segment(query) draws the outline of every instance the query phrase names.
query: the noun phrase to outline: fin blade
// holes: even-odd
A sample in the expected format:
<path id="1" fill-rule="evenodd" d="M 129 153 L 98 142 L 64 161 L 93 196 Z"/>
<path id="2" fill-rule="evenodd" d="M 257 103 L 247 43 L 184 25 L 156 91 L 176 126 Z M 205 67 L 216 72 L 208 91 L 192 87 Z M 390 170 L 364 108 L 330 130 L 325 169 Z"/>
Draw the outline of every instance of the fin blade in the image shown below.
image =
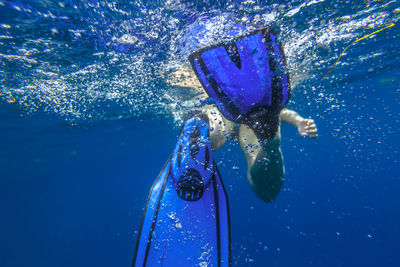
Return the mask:
<path id="1" fill-rule="evenodd" d="M 209 138 L 208 124 L 198 119 L 188 119 L 183 130 L 173 154 L 167 162 L 153 186 L 150 193 L 137 243 L 133 266 L 230 266 L 230 229 L 228 199 L 215 163 L 212 159 Z M 184 147 L 201 150 L 192 157 L 190 150 L 185 152 L 187 161 L 180 165 L 177 164 L 176 159 L 179 155 L 179 146 L 187 142 Z M 188 147 L 190 141 L 189 135 L 195 135 L 199 140 Z M 196 181 L 201 181 L 202 192 L 194 190 L 192 186 L 196 186 Z M 205 170 L 204 166 L 209 161 L 210 167 Z M 192 172 L 196 177 L 191 178 Z M 199 133 L 193 131 L 199 129 Z"/>
<path id="2" fill-rule="evenodd" d="M 276 33 L 271 29 L 267 28 L 263 28 L 235 38 L 229 43 L 223 43 L 203 48 L 195 52 L 189 56 L 189 60 L 197 76 L 208 95 L 214 99 L 217 106 L 226 118 L 238 123 L 248 123 L 248 117 L 253 112 L 261 108 L 277 105 L 283 108 L 290 98 L 290 86 L 285 57 L 282 47 L 276 38 Z M 234 46 L 237 51 L 234 58 L 230 53 L 229 47 Z"/>
<path id="3" fill-rule="evenodd" d="M 162 170 L 150 189 L 150 193 L 148 197 L 144 212 L 138 237 L 132 266 L 144 266 L 146 261 L 146 256 L 147 258 L 149 247 L 148 249 L 149 240 L 153 231 L 151 228 L 152 224 L 147 223 L 157 218 L 158 208 L 161 202 L 163 190 L 165 189 L 166 184 L 170 171 L 171 164 L 170 159 L 164 164 Z"/>

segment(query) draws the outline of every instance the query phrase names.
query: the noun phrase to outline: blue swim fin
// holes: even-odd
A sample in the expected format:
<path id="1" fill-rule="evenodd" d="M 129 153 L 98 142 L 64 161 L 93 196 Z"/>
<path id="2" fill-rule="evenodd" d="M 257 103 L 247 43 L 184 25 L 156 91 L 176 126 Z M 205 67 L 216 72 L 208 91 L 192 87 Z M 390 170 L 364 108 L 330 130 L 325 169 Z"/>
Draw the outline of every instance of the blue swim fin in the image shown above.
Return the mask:
<path id="1" fill-rule="evenodd" d="M 279 113 L 289 100 L 291 92 L 285 57 L 282 46 L 278 42 L 276 33 L 271 28 L 262 28 L 235 38 L 231 41 L 203 48 L 190 55 L 189 60 L 197 76 L 208 95 L 214 99 L 218 108 L 225 117 L 233 122 L 246 124 L 254 128 L 260 121 L 260 116 L 268 124 L 263 128 L 270 127 L 264 136 L 269 138 L 271 134 L 275 134 L 279 123 Z"/>
<path id="2" fill-rule="evenodd" d="M 173 153 L 153 185 L 147 202 L 140 232 L 138 237 L 133 266 L 172 266 L 230 266 L 231 262 L 230 253 L 230 233 L 229 210 L 227 195 L 216 165 L 212 157 L 210 143 L 209 126 L 204 120 L 194 117 L 185 122 Z"/>

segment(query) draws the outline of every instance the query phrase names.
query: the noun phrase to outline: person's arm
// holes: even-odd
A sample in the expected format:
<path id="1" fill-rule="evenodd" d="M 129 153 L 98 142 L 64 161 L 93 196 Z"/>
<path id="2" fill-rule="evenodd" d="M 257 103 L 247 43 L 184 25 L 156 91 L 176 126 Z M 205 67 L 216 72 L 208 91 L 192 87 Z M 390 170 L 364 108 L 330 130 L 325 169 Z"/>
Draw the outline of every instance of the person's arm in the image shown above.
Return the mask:
<path id="1" fill-rule="evenodd" d="M 298 131 L 301 136 L 307 136 L 311 138 L 316 138 L 318 137 L 317 128 L 315 123 L 313 119 L 306 119 L 302 117 L 296 112 L 295 111 L 285 108 L 281 110 L 280 115 L 279 115 L 281 120 L 289 123 L 297 127 Z"/>

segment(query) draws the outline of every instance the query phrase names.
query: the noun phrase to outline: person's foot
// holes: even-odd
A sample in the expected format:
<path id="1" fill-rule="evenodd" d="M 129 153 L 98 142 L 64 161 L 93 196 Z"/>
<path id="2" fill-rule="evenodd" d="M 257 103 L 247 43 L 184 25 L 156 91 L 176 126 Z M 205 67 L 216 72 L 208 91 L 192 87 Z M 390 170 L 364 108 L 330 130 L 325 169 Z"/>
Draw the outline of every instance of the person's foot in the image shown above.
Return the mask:
<path id="1" fill-rule="evenodd" d="M 302 136 L 306 137 L 307 136 L 311 138 L 317 138 L 318 136 L 317 128 L 315 123 L 313 119 L 302 119 L 297 126 L 299 134 Z"/>

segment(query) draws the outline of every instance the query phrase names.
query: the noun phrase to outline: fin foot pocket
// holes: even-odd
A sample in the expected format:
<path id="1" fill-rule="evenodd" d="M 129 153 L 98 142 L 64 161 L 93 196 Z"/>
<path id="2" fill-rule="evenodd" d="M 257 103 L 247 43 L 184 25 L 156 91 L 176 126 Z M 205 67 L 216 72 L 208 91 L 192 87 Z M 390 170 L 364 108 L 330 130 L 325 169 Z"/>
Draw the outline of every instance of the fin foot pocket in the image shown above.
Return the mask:
<path id="1" fill-rule="evenodd" d="M 194 169 L 199 175 L 206 187 L 210 182 L 213 171 L 213 161 L 211 153 L 209 128 L 208 124 L 203 120 L 196 116 L 185 121 L 182 130 L 172 157 L 172 176 L 177 185 L 178 185 L 180 179 L 188 169 Z"/>

